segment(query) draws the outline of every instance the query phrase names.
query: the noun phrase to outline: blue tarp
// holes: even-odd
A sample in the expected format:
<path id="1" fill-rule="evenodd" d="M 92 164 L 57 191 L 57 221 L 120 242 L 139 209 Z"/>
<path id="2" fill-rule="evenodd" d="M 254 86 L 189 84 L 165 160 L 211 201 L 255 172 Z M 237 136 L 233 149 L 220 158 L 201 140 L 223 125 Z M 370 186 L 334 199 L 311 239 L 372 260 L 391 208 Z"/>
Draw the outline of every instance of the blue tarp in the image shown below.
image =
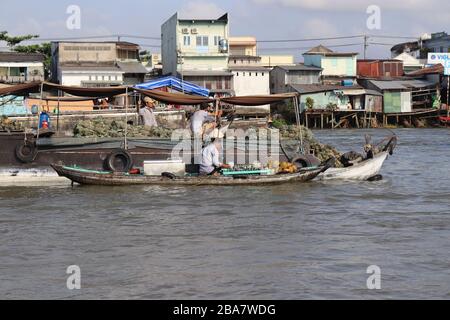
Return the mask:
<path id="1" fill-rule="evenodd" d="M 24 98 L 22 97 L 8 96 L 3 96 L 5 97 L 0 97 L 0 116 L 20 116 L 29 114 L 29 112 L 26 106 L 25 105 Z"/>
<path id="2" fill-rule="evenodd" d="M 134 86 L 139 89 L 150 90 L 158 89 L 165 87 L 169 87 L 181 92 L 188 94 L 193 94 L 208 97 L 211 92 L 207 89 L 199 86 L 189 82 L 183 81 L 175 77 L 170 76 L 168 77 L 160 78 L 141 84 Z"/>

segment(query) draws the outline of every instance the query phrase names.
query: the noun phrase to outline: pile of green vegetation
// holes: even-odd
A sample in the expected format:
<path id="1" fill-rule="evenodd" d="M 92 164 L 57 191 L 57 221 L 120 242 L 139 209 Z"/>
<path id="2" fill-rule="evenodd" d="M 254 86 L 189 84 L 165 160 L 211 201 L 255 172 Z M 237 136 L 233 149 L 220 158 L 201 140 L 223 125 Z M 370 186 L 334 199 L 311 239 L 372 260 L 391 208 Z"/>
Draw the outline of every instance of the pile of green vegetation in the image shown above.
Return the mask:
<path id="1" fill-rule="evenodd" d="M 174 130 L 160 127 L 153 128 L 149 127 L 133 125 L 128 125 L 126 128 L 126 122 L 122 121 L 107 119 L 100 117 L 94 119 L 81 121 L 75 125 L 73 132 L 75 137 L 88 137 L 111 138 L 120 138 L 125 136 L 125 131 L 127 131 L 127 136 L 131 137 L 140 138 L 150 137 L 155 138 L 165 138 L 170 139 Z"/>

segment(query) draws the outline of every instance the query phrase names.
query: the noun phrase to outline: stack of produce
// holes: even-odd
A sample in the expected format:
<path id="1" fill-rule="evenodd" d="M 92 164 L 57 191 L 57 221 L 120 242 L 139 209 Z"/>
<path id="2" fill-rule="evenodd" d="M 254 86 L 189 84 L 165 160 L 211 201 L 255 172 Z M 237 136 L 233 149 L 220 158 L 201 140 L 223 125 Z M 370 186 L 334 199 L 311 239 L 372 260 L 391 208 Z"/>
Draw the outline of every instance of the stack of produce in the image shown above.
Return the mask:
<path id="1" fill-rule="evenodd" d="M 130 125 L 126 128 L 126 122 L 122 121 L 106 119 L 99 117 L 92 120 L 88 120 L 80 121 L 75 127 L 73 132 L 75 137 L 90 137 L 113 138 L 117 138 L 124 137 L 125 133 L 127 129 L 127 135 L 130 137 L 140 138 L 149 137 L 170 139 L 174 130 L 159 127 L 153 128 L 142 126 Z"/>
<path id="2" fill-rule="evenodd" d="M 287 162 L 281 162 L 279 166 L 279 168 L 278 172 L 281 173 L 291 174 L 296 173 L 298 169 L 297 168 L 294 164 Z"/>
<path id="3" fill-rule="evenodd" d="M 8 117 L 3 115 L 0 119 L 0 131 L 23 131 L 24 129 L 22 124 L 16 121 L 13 121 L 8 118 Z"/>

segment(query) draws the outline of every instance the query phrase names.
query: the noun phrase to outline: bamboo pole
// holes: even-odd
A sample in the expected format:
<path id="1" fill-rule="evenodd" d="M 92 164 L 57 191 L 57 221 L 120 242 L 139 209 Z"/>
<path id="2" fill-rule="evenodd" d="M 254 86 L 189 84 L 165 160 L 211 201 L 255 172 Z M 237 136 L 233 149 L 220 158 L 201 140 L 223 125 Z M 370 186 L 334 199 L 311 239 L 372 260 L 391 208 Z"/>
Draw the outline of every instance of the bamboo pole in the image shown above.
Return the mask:
<path id="1" fill-rule="evenodd" d="M 124 145 L 124 149 L 127 150 L 128 150 L 128 141 L 127 137 L 128 133 L 128 87 L 126 87 L 125 104 L 125 109 L 126 113 L 125 118 L 126 119 L 125 124 Z"/>
<path id="2" fill-rule="evenodd" d="M 36 140 L 38 141 L 39 140 L 40 132 L 40 118 L 41 112 L 38 112 L 37 132 Z M 40 88 L 40 101 L 39 105 L 41 109 L 42 108 L 43 102 L 43 88 L 44 84 L 42 81 Z"/>
<path id="3" fill-rule="evenodd" d="M 449 101 L 450 97 L 450 75 L 448 75 L 447 78 L 447 117 L 450 117 L 450 105 Z"/>
<path id="4" fill-rule="evenodd" d="M 60 96 L 61 92 L 62 91 L 58 90 L 58 96 L 57 111 L 57 132 L 59 132 L 59 128 L 60 112 Z"/>

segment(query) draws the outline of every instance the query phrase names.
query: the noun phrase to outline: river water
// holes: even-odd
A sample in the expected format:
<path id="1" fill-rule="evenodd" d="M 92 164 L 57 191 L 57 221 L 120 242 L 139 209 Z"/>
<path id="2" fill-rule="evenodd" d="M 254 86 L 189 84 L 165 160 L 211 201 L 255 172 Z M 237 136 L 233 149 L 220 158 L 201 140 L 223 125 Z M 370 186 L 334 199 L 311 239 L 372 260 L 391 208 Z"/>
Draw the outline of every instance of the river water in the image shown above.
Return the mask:
<path id="1" fill-rule="evenodd" d="M 388 159 L 383 170 L 384 180 L 377 182 L 320 182 L 269 187 L 200 187 L 192 188 L 132 187 L 128 188 L 51 186 L 47 187 L 0 187 L 0 299 L 312 299 L 404 299 L 427 298 L 450 299 L 450 131 L 437 129 L 396 130 L 399 137 L 399 145 L 395 155 Z M 388 131 L 339 130 L 314 132 L 317 137 L 344 150 L 361 150 L 366 132 L 373 134 L 375 141 Z M 81 268 L 81 290 L 68 291 L 66 268 L 75 264 Z M 375 265 L 381 269 L 381 290 L 367 290 L 367 267 Z"/>

